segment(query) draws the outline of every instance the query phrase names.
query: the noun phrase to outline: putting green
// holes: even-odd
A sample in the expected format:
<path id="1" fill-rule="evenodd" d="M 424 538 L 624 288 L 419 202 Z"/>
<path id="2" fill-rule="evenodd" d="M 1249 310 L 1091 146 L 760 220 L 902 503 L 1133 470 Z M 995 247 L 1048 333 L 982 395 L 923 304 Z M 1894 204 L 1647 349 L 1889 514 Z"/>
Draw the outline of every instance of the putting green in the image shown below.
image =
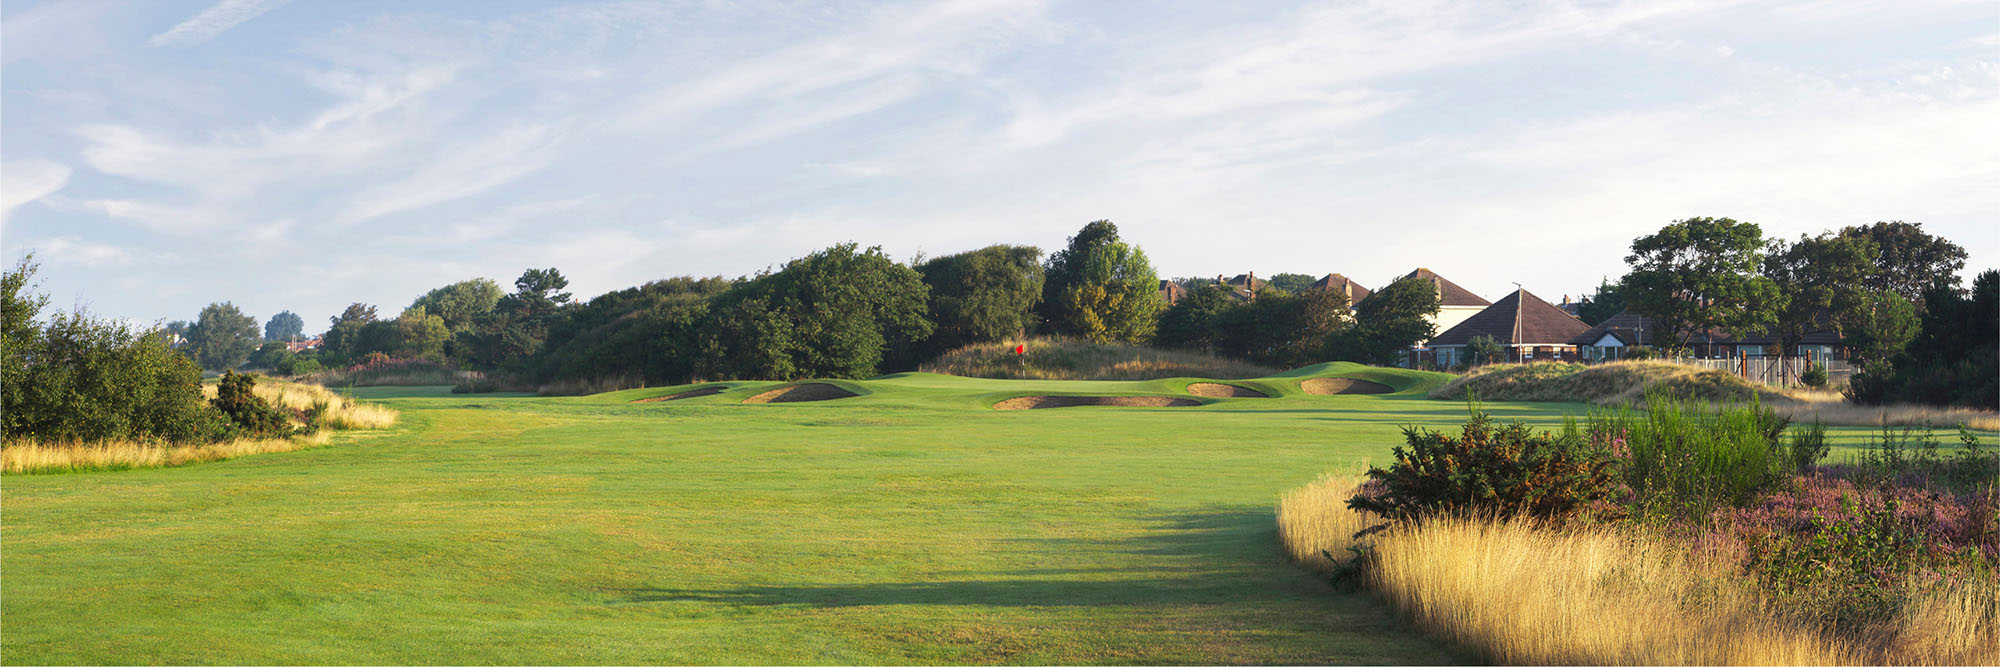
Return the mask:
<path id="1" fill-rule="evenodd" d="M 857 396 L 817 402 L 743 403 L 784 383 L 733 383 L 713 394 L 642 403 L 715 383 L 566 398 L 448 394 L 442 387 L 359 390 L 404 412 L 401 425 L 385 433 L 339 433 L 332 447 L 169 469 L 6 477 L 0 503 L 0 656 L 7 663 L 1420 663 L 1461 660 L 1362 594 L 1342 594 L 1286 563 L 1275 544 L 1272 510 L 1277 495 L 1327 472 L 1385 460 L 1405 424 L 1447 427 L 1463 419 L 1464 405 L 1421 398 L 1442 376 L 1335 363 L 1235 383 L 1273 398 L 1195 398 L 1201 406 L 991 410 L 993 403 L 1025 396 L 1189 396 L 1189 379 L 1125 382 L 999 381 L 911 373 L 833 385 Z M 1306 395 L 1301 380 L 1337 376 L 1382 383 L 1399 391 L 1381 395 Z M 1491 412 L 1548 424 L 1577 405 L 1494 404 Z"/>

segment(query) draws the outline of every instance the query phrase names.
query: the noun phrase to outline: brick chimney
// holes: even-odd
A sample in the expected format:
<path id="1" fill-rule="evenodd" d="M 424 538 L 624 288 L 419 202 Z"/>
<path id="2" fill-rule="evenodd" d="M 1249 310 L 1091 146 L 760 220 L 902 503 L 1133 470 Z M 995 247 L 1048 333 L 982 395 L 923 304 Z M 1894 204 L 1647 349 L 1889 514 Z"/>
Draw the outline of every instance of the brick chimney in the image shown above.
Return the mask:
<path id="1" fill-rule="evenodd" d="M 1255 276 L 1254 271 L 1247 272 L 1246 288 L 1250 294 L 1250 300 L 1255 301 L 1257 290 L 1257 282 Z"/>

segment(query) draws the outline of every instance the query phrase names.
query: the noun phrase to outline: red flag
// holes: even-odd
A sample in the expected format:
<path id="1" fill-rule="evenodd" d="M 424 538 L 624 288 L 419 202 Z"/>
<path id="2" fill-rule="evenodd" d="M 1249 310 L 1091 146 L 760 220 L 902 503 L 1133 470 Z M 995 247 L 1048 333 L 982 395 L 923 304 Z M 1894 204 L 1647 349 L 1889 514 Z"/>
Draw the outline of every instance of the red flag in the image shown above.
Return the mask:
<path id="1" fill-rule="evenodd" d="M 1025 355 L 1025 345 L 1016 345 L 1015 351 L 1017 355 Z"/>

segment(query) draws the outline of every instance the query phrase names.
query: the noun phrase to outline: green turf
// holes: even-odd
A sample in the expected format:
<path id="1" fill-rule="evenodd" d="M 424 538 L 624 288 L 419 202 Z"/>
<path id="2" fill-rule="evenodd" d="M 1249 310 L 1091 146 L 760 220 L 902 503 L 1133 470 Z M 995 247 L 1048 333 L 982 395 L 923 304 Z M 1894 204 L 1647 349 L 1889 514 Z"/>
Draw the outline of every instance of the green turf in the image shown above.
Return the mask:
<path id="1" fill-rule="evenodd" d="M 841 385 L 863 396 L 819 403 L 741 405 L 741 399 L 780 385 L 737 382 L 720 395 L 657 403 L 629 402 L 686 388 L 653 388 L 571 399 L 449 394 L 445 388 L 361 388 L 356 393 L 400 408 L 404 423 L 388 433 L 337 433 L 333 446 L 180 468 L 6 478 L 0 517 L 0 662 L 14 663 L 1431 663 L 1463 659 L 1411 629 L 1366 595 L 1342 594 L 1286 563 L 1274 542 L 1275 497 L 1326 472 L 1385 460 L 1405 423 L 1447 427 L 1463 419 L 1464 405 L 1421 398 L 1439 376 L 1332 364 L 1242 383 L 1281 397 L 1213 399 L 1191 408 L 1094 407 L 1002 412 L 986 407 L 1004 398 L 1045 393 L 1182 394 L 1188 379 L 1139 382 L 991 381 L 912 373 Z M 1317 374 L 1373 379 L 1404 390 L 1380 397 L 1299 395 L 1298 381 Z M 1493 404 L 1491 412 L 1548 424 L 1575 405 Z"/>

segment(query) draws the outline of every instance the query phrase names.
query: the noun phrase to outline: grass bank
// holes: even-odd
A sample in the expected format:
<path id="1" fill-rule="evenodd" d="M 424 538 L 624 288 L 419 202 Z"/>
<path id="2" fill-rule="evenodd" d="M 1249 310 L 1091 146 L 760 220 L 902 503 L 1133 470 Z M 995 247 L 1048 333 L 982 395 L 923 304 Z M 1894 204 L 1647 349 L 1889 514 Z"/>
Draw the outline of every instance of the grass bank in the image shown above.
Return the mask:
<path id="1" fill-rule="evenodd" d="M 1069 339 L 1037 338 L 1022 340 L 970 345 L 947 353 L 921 366 L 919 371 L 967 377 L 1042 380 L 1145 380 L 1176 377 L 1199 377 L 1219 379 L 1248 379 L 1276 374 L 1278 369 L 1196 353 L 1118 344 L 1101 344 Z M 1016 354 L 1016 346 L 1025 346 L 1025 354 Z"/>

